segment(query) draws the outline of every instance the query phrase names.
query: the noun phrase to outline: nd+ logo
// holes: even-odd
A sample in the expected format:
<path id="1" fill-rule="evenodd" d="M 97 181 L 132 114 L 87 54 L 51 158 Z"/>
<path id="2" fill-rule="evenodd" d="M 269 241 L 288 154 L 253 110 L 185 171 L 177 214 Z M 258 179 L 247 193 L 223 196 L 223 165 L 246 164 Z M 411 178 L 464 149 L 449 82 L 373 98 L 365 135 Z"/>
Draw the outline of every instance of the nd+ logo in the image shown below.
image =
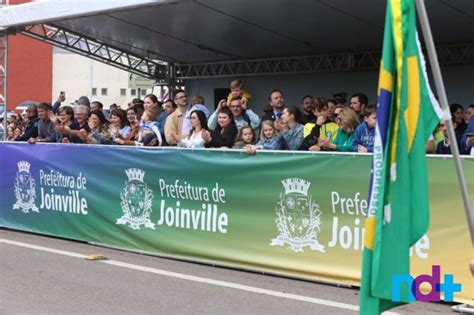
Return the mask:
<path id="1" fill-rule="evenodd" d="M 455 283 L 453 274 L 444 274 L 444 283 L 439 282 L 441 278 L 440 265 L 432 265 L 432 275 L 423 274 L 418 276 L 415 278 L 409 275 L 394 275 L 392 278 L 392 301 L 399 302 L 401 301 L 401 286 L 404 281 L 408 286 L 408 301 L 412 302 L 416 300 L 428 302 L 431 301 L 440 301 L 440 292 L 444 292 L 444 300 L 448 302 L 453 302 L 453 292 L 461 292 L 461 283 Z M 431 291 L 426 294 L 421 293 L 420 287 L 423 282 L 431 283 Z"/>

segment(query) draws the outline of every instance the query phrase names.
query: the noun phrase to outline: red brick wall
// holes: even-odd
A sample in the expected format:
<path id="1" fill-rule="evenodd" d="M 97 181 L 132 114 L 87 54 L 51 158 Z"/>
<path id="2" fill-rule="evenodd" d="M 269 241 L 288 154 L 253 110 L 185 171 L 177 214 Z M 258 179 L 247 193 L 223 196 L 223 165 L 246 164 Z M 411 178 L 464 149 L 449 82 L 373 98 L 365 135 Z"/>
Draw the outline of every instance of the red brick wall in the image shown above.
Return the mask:
<path id="1" fill-rule="evenodd" d="M 52 46 L 48 44 L 27 37 L 22 35 L 9 36 L 8 43 L 8 69 L 7 78 L 8 82 L 7 103 L 9 109 L 13 109 L 21 102 L 27 100 L 31 100 L 43 102 L 52 102 Z M 30 1 L 18 0 L 10 0 L 9 4 L 13 5 Z"/>

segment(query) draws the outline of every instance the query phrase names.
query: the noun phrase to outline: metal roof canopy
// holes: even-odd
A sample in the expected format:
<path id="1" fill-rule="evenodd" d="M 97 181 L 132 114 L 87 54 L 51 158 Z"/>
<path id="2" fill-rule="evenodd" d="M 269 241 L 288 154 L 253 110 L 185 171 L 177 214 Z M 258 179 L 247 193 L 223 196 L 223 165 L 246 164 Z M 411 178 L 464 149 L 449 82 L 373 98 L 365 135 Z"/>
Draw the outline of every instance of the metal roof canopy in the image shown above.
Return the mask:
<path id="1" fill-rule="evenodd" d="M 220 76 L 368 69 L 376 69 L 379 64 L 385 14 L 386 2 L 378 0 L 297 0 L 231 0 L 120 0 L 85 1 L 73 0 L 63 1 L 53 0 L 6 7 L 0 10 L 0 29 L 9 32 L 19 32 L 144 76 L 157 78 L 169 81 L 170 77 L 183 78 L 215 77 Z M 472 0 L 431 0 L 426 3 L 437 45 L 443 48 L 439 60 L 446 63 L 474 63 L 474 5 Z M 161 61 L 172 64 L 171 70 L 165 66 Z"/>

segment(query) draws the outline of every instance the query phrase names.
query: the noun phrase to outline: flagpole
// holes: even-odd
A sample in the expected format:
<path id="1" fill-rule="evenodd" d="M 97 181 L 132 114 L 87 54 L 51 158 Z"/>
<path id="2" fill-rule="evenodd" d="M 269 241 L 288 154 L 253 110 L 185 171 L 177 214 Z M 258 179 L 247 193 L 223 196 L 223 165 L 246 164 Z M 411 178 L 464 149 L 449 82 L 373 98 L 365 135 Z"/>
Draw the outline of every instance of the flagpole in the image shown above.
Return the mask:
<path id="1" fill-rule="evenodd" d="M 473 220 L 472 209 L 469 198 L 465 178 L 462 169 L 461 161 L 455 133 L 448 105 L 447 98 L 442 77 L 436 52 L 433 40 L 425 5 L 423 0 L 415 0 L 418 14 L 427 49 L 436 88 L 441 106 L 447 117 L 445 122 L 446 124 L 449 137 L 451 150 L 454 158 L 455 166 L 458 178 L 467 219 L 471 238 L 471 243 L 474 248 L 474 224 Z"/>

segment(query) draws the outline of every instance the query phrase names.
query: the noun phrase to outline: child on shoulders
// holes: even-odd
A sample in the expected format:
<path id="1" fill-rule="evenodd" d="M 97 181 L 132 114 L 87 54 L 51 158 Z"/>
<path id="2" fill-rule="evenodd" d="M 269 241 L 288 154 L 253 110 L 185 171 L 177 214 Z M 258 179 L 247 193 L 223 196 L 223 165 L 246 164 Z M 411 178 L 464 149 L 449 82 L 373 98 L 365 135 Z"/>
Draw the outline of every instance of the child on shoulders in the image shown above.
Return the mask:
<path id="1" fill-rule="evenodd" d="M 227 100 L 227 104 L 230 104 L 231 100 L 235 98 L 242 98 L 244 102 L 249 102 L 252 97 L 252 96 L 249 92 L 244 89 L 244 85 L 242 81 L 243 80 L 233 80 L 230 84 L 230 89 L 231 91 L 228 95 Z"/>

